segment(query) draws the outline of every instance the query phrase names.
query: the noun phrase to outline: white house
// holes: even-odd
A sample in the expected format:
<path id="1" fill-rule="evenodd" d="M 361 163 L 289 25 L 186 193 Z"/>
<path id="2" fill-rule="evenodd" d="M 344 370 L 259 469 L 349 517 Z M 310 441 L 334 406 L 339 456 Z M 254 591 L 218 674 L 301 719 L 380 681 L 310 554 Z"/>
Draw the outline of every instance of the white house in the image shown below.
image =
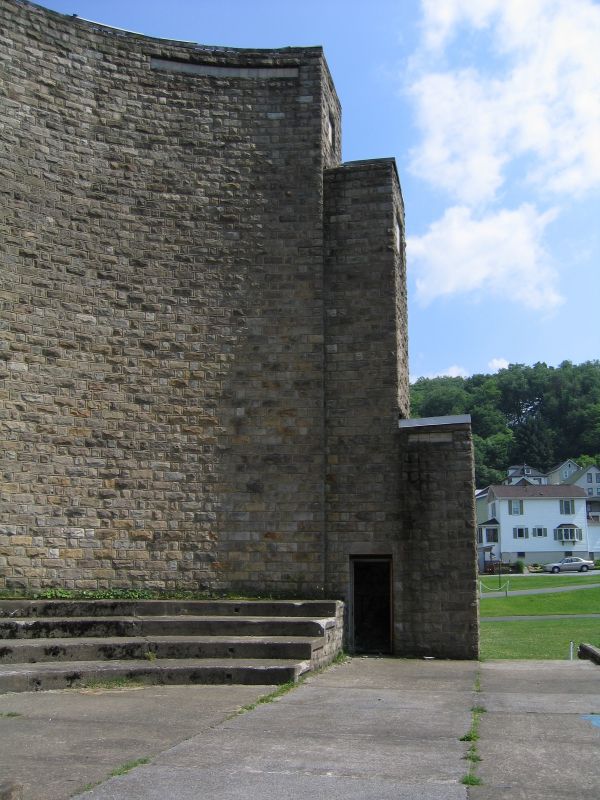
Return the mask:
<path id="1" fill-rule="evenodd" d="M 481 552 L 485 551 L 504 562 L 513 562 L 520 558 L 526 563 L 547 563 L 569 555 L 575 555 L 587 558 L 589 551 L 586 500 L 587 492 L 580 486 L 566 484 L 554 485 L 531 485 L 524 481 L 518 485 L 494 485 L 489 487 L 485 501 L 481 496 L 478 501 L 478 519 L 485 515 L 486 519 L 478 523 L 478 546 Z"/>
<path id="2" fill-rule="evenodd" d="M 586 503 L 588 534 L 588 542 L 590 558 L 600 558 L 600 470 L 597 466 L 593 465 L 586 468 L 583 468 L 572 474 L 567 481 L 568 484 L 581 487 L 586 493 Z"/>

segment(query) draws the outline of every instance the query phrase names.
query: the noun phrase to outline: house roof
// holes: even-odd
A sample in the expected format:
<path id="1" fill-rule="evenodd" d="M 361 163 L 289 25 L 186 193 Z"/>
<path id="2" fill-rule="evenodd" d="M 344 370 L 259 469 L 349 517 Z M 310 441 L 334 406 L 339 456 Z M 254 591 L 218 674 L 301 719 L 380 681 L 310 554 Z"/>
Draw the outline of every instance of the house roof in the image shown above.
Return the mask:
<path id="1" fill-rule="evenodd" d="M 480 524 L 480 526 L 499 526 L 499 523 L 500 524 L 496 518 L 493 517 L 488 520 Z"/>
<path id="2" fill-rule="evenodd" d="M 511 476 L 527 474 L 536 477 L 542 477 L 546 475 L 539 470 L 527 464 L 521 464 L 519 465 L 513 465 L 509 466 L 507 473 L 508 476 Z"/>
<path id="3" fill-rule="evenodd" d="M 552 485 L 502 485 L 491 486 L 488 497 L 492 496 L 498 499 L 521 498 L 583 498 L 587 496 L 586 491 L 581 487 L 564 484 Z"/>
<path id="4" fill-rule="evenodd" d="M 570 484 L 574 483 L 587 473 L 590 469 L 595 470 L 599 469 L 594 465 L 590 465 L 590 466 L 582 468 L 570 475 L 568 479 L 564 480 L 566 484 Z"/>
<path id="5" fill-rule="evenodd" d="M 557 471 L 566 464 L 569 463 L 573 463 L 579 468 L 578 464 L 574 459 L 568 458 L 557 464 L 551 468 L 550 468 L 546 474 L 549 474 Z"/>

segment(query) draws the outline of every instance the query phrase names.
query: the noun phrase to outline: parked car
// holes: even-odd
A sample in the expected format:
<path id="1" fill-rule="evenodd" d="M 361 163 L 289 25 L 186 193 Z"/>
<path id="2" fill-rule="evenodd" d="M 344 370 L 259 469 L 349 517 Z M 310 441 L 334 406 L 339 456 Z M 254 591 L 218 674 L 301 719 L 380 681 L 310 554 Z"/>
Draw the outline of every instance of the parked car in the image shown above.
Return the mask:
<path id="1" fill-rule="evenodd" d="M 590 560 L 586 560 L 579 557 L 567 557 L 558 562 L 547 564 L 544 567 L 544 571 L 555 573 L 570 571 L 575 571 L 584 572 L 594 568 L 594 562 Z"/>

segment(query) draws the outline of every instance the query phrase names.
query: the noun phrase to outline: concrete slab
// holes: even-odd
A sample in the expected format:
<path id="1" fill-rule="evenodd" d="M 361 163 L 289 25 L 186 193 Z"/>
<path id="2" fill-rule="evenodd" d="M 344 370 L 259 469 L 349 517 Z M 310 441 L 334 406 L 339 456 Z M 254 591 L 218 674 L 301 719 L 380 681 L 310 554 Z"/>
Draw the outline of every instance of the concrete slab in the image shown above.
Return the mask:
<path id="1" fill-rule="evenodd" d="M 110 781 L 81 796 L 89 800 L 149 800 L 167 797 L 182 800 L 203 796 L 229 800 L 256 798 L 262 800 L 304 800 L 307 796 L 364 800 L 410 800 L 467 800 L 466 788 L 460 782 L 467 769 L 463 759 L 467 746 L 458 740 L 470 726 L 474 681 L 478 665 L 468 662 L 418 662 L 393 659 L 356 659 L 308 679 L 302 686 L 272 703 L 226 721 L 211 731 L 210 737 L 202 733 L 154 758 L 152 764 Z"/>
<path id="2" fill-rule="evenodd" d="M 251 703 L 276 687 L 270 686 L 154 686 L 137 689 L 117 690 L 73 690 L 0 695 L 0 774 L 3 780 L 25 784 L 24 800 L 64 800 L 88 784 L 106 779 L 114 768 L 133 760 L 154 756 L 177 743 L 221 723 L 238 708 Z"/>
<path id="3" fill-rule="evenodd" d="M 78 795 L 83 800 L 196 800 L 200 796 L 218 800 L 303 800 L 307 797 L 352 800 L 553 800 L 596 800 L 600 795 L 600 731 L 584 715 L 600 712 L 600 668 L 588 662 L 460 662 L 357 658 L 308 679 L 303 685 L 273 702 L 238 716 L 230 716 L 235 708 L 254 701 L 265 688 L 242 686 L 151 687 L 122 691 L 26 693 L 0 696 L 0 770 L 3 780 L 29 782 L 23 800 L 65 800 L 85 784 L 105 779 L 114 768 L 141 757 L 152 761 Z M 464 758 L 468 745 L 458 740 L 469 729 L 474 704 L 488 709 L 481 717 L 477 773 L 484 781 L 483 786 L 466 787 L 460 782 L 468 767 Z M 479 671 L 482 691 L 472 691 Z"/>
<path id="4" fill-rule="evenodd" d="M 600 766 L 598 760 L 600 744 L 600 730 L 583 717 L 600 710 L 600 669 L 589 662 L 575 661 L 529 661 L 525 662 L 497 661 L 482 664 L 480 704 L 488 710 L 481 716 L 479 750 L 482 759 L 476 771 L 485 784 L 469 789 L 471 800 L 562 800 L 569 798 L 596 800 L 600 795 Z"/>

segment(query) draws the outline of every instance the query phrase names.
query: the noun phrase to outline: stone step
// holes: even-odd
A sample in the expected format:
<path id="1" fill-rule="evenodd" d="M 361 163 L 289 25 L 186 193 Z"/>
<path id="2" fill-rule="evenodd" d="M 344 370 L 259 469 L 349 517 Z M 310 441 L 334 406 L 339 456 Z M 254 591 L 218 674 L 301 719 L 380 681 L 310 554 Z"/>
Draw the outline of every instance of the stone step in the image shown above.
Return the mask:
<path id="1" fill-rule="evenodd" d="M 209 659 L 157 659 L 151 662 L 147 660 L 85 661 L 76 661 L 65 664 L 61 663 L 19 664 L 3 666 L 0 672 L 0 693 L 34 691 L 83 687 L 103 689 L 118 688 L 116 682 L 122 680 L 139 682 L 145 685 L 206 684 L 220 684 L 277 685 L 291 681 L 297 681 L 302 674 L 310 670 L 310 662 L 284 659 L 247 659 L 241 662 L 230 659 Z"/>
<path id="2" fill-rule="evenodd" d="M 87 617 L 96 616 L 107 617 L 111 616 L 132 617 L 189 615 L 194 616 L 217 616 L 308 617 L 319 618 L 336 616 L 340 608 L 340 601 L 316 600 L 296 600 L 284 601 L 262 600 L 0 600 L 0 618 L 57 617 Z"/>
<path id="3" fill-rule="evenodd" d="M 213 635 L 218 636 L 236 635 L 241 636 L 302 636 L 307 637 L 324 636 L 327 629 L 335 627 L 335 618 L 320 619 L 296 617 L 261 617 L 199 616 L 184 615 L 180 616 L 140 617 L 62 617 L 0 618 L 0 640 L 43 638 L 167 636 Z"/>
<path id="4" fill-rule="evenodd" d="M 255 659 L 260 658 L 306 660 L 315 660 L 323 646 L 322 638 L 275 636 L 271 637 L 243 636 L 218 637 L 214 636 L 154 636 L 150 637 L 113 637 L 18 639 L 0 640 L 0 664 L 18 664 L 54 662 L 123 660 L 127 659 L 151 661 L 155 659 L 197 659 L 201 658 L 232 659 Z"/>
<path id="5" fill-rule="evenodd" d="M 0 692 L 60 689 L 92 682 L 126 678 L 147 683 L 225 683 L 276 684 L 297 679 L 304 672 L 330 663 L 342 645 L 343 605 L 337 601 L 0 601 Z"/>

